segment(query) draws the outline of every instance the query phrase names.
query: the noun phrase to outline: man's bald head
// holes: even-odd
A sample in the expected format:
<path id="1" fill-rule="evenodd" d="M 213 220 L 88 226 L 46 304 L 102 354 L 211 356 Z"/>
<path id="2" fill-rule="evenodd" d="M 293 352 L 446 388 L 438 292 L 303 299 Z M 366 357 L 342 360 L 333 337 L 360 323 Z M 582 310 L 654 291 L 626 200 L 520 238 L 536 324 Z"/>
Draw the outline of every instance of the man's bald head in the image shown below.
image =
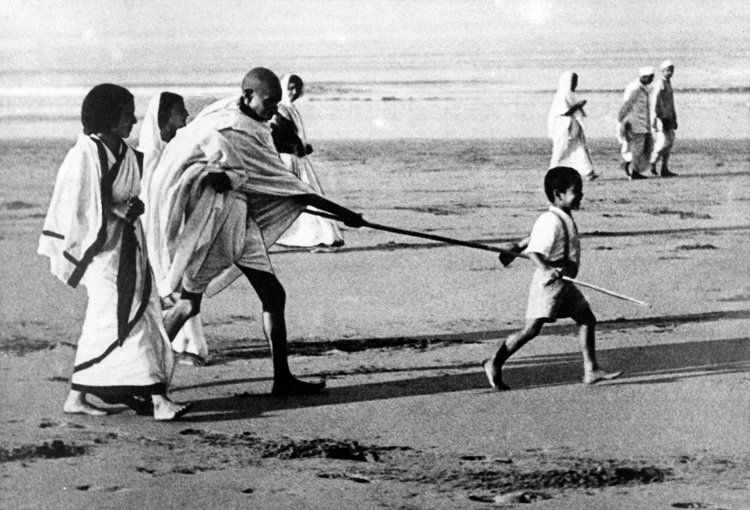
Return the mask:
<path id="1" fill-rule="evenodd" d="M 280 82 L 278 78 L 271 70 L 261 67 L 257 67 L 249 71 L 244 77 L 241 85 L 243 89 L 240 104 L 240 110 L 251 118 L 263 122 L 270 120 L 277 111 L 277 105 L 282 98 L 282 94 Z"/>
<path id="2" fill-rule="evenodd" d="M 248 90 L 259 91 L 271 95 L 277 95 L 281 96 L 281 87 L 279 79 L 274 72 L 266 68 L 261 67 L 257 67 L 250 70 L 243 78 L 241 86 L 243 91 Z"/>

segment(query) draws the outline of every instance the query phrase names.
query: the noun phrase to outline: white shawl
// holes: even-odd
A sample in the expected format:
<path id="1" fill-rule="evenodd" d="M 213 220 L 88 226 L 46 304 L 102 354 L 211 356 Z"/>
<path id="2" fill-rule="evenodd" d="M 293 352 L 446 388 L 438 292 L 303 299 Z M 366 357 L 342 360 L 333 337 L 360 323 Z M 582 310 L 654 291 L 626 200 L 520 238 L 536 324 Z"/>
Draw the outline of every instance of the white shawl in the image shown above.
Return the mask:
<path id="1" fill-rule="evenodd" d="M 201 179 L 211 171 L 223 171 L 229 175 L 233 189 L 261 196 L 262 210 L 252 210 L 253 215 L 265 237 L 268 230 L 267 244 L 272 244 L 280 233 L 277 224 L 285 229 L 305 206 L 287 199 L 315 192 L 290 173 L 275 153 L 270 136 L 270 128 L 240 112 L 235 98 L 218 101 L 205 109 L 167 145 L 146 190 L 150 205 L 146 221 L 149 226 L 149 249 L 160 295 L 164 296 L 178 289 L 188 264 L 196 253 L 208 253 L 203 248 L 212 242 L 213 226 L 224 203 L 224 194 L 218 194 L 209 186 L 200 186 Z M 209 295 L 218 292 L 241 274 L 236 268 L 230 268 L 208 291 Z M 246 147 L 234 147 L 220 131 L 229 130 L 246 140 Z M 246 157 L 249 153 L 258 156 L 250 160 Z"/>
<path id="2" fill-rule="evenodd" d="M 80 134 L 61 165 L 39 243 L 38 253 L 50 259 L 50 270 L 57 278 L 74 287 L 78 285 L 94 255 L 98 253 L 97 237 L 100 236 L 105 212 L 102 207 L 101 186 L 101 167 L 96 143 L 88 135 Z M 122 166 L 138 165 L 136 153 L 128 146 Z M 135 171 L 132 179 L 138 179 L 139 175 Z M 136 181 L 132 186 L 138 186 Z"/>

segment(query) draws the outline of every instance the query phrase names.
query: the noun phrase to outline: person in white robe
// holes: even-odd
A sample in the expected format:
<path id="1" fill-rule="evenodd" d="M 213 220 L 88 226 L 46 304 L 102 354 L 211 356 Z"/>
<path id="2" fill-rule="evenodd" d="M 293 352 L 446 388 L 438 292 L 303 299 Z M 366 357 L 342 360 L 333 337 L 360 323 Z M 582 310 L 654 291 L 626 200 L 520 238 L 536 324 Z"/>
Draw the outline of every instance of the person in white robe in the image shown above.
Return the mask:
<path id="1" fill-rule="evenodd" d="M 189 406 L 172 402 L 167 395 L 173 368 L 173 355 L 162 323 L 160 303 L 155 288 L 146 252 L 144 234 L 138 217 L 144 210 L 139 198 L 142 160 L 139 154 L 125 142 L 136 122 L 133 97 L 127 89 L 111 84 L 102 84 L 93 88 L 84 99 L 82 110 L 83 132 L 62 163 L 40 239 L 38 253 L 49 258 L 52 275 L 75 288 L 81 283 L 87 288 L 88 300 L 82 332 L 77 345 L 70 391 L 63 406 L 63 412 L 99 416 L 108 412 L 88 402 L 87 395 L 93 394 L 105 402 L 126 404 L 141 414 L 152 414 L 156 420 L 172 420 L 185 413 Z"/>
<path id="2" fill-rule="evenodd" d="M 151 98 L 140 130 L 138 150 L 144 154 L 144 172 L 142 183 L 142 190 L 151 189 L 149 183 L 166 144 L 172 140 L 179 129 L 185 127 L 188 115 L 182 96 L 169 92 L 160 92 Z M 178 363 L 195 366 L 203 366 L 207 364 L 208 348 L 203 329 L 200 314 L 189 319 L 172 342 L 172 347 Z M 147 244 L 151 252 L 158 243 L 158 226 L 144 221 Z M 152 268 L 157 279 L 163 279 L 165 269 L 152 254 Z M 154 218 L 148 213 L 150 198 L 144 191 L 142 198 L 145 208 L 144 218 Z M 169 296 L 163 296 L 162 304 L 166 307 L 172 304 Z"/>
<path id="3" fill-rule="evenodd" d="M 276 146 L 282 160 L 296 176 L 309 185 L 319 194 L 324 195 L 323 190 L 310 159 L 313 148 L 308 142 L 304 125 L 299 111 L 294 102 L 304 95 L 304 83 L 298 75 L 288 74 L 281 78 L 282 100 L 278 106 L 278 111 L 271 122 L 272 132 Z M 336 222 L 326 218 L 309 214 L 302 214 L 296 219 L 285 233 L 277 240 L 277 244 L 292 247 L 311 247 L 315 251 L 332 251 L 344 244 L 344 238 Z M 286 139 L 277 144 L 277 136 L 280 132 L 286 134 L 281 136 Z"/>
<path id="4" fill-rule="evenodd" d="M 623 95 L 623 103 L 618 113 L 618 120 L 621 132 L 617 137 L 624 141 L 621 151 L 624 160 L 627 161 L 625 154 L 629 154 L 630 162 L 623 167 L 631 180 L 645 179 L 646 177 L 643 173 L 649 166 L 653 143 L 650 118 L 651 108 L 650 104 L 651 84 L 654 78 L 654 71 L 652 67 L 646 66 L 639 69 L 639 77 L 627 85 Z"/>
<path id="5" fill-rule="evenodd" d="M 594 172 L 592 161 L 584 133 L 583 123 L 585 100 L 580 100 L 575 93 L 578 83 L 578 74 L 571 72 L 565 72 L 560 76 L 559 84 L 548 115 L 548 133 L 553 142 L 553 147 L 549 168 L 564 166 L 575 168 L 585 179 L 592 180 L 599 176 Z"/>
<path id="6" fill-rule="evenodd" d="M 268 122 L 276 112 L 281 96 L 280 82 L 273 72 L 264 68 L 254 68 L 242 79 L 242 96 L 218 101 L 205 109 L 167 145 L 149 185 L 148 196 L 153 198 L 149 221 L 159 225 L 160 240 L 155 257 L 167 268 L 166 277 L 157 283 L 162 295 L 170 292 L 179 293 L 179 297 L 164 319 L 168 337 L 173 338 L 187 319 L 199 312 L 203 294 L 213 295 L 241 275 L 245 275 L 261 300 L 263 329 L 270 346 L 274 368 L 273 395 L 315 394 L 324 388 L 325 382 L 310 383 L 299 380 L 293 376 L 288 365 L 285 311 L 286 294 L 274 271 L 267 251 L 308 204 L 338 216 L 348 225 L 358 227 L 363 224 L 361 215 L 325 199 L 287 169 L 274 147 Z"/>

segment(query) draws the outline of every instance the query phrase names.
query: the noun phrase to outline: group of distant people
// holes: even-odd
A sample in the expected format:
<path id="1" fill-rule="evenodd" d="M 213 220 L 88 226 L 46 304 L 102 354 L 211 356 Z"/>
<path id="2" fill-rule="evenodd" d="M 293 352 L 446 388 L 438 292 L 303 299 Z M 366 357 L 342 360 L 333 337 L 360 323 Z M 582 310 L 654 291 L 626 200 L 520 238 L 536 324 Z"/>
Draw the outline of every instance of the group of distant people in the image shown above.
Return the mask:
<path id="1" fill-rule="evenodd" d="M 49 258 L 52 274 L 73 287 L 84 284 L 89 297 L 82 332 L 77 345 L 71 388 L 63 406 L 64 412 L 100 416 L 108 412 L 87 400 L 90 394 L 109 404 L 123 404 L 160 421 L 176 420 L 191 408 L 167 397 L 175 361 L 171 343 L 186 325 L 186 343 L 194 343 L 193 359 L 197 359 L 205 345 L 199 320 L 190 327 L 187 322 L 198 316 L 204 292 L 216 293 L 243 274 L 261 299 L 263 330 L 270 346 L 274 370 L 272 394 L 279 396 L 312 394 L 323 390 L 325 381 L 306 382 L 293 377 L 288 364 L 284 289 L 275 274 L 267 251 L 309 205 L 327 212 L 351 227 L 362 226 L 362 216 L 325 198 L 319 190 L 284 164 L 274 143 L 270 122 L 278 112 L 283 93 L 281 82 L 272 71 L 255 67 L 243 77 L 240 96 L 217 101 L 201 111 L 189 125 L 183 97 L 165 92 L 152 99 L 140 138 L 142 154 L 125 142 L 136 123 L 134 97 L 126 88 L 112 84 L 97 85 L 85 96 L 82 107 L 83 132 L 61 166 L 39 244 L 39 253 Z M 297 90 L 284 106 L 297 138 L 294 156 L 303 159 L 311 150 L 293 116 L 293 97 L 302 95 L 302 81 L 286 80 L 286 85 Z"/>
<path id="2" fill-rule="evenodd" d="M 622 105 L 618 113 L 617 138 L 621 148 L 622 169 L 631 180 L 645 179 L 647 170 L 654 176 L 671 177 L 677 175 L 669 169 L 669 160 L 678 125 L 671 80 L 674 73 L 674 64 L 669 60 L 664 60 L 660 67 L 661 75 L 655 78 L 654 68 L 649 66 L 639 68 L 639 78 L 625 88 Z M 578 74 L 566 71 L 562 75 L 548 115 L 548 131 L 553 143 L 552 154 L 549 167 L 568 166 L 576 169 L 587 180 L 597 179 L 598 175 L 594 170 L 583 127 L 584 107 L 587 101 L 579 99 L 575 93 L 578 83 Z"/>

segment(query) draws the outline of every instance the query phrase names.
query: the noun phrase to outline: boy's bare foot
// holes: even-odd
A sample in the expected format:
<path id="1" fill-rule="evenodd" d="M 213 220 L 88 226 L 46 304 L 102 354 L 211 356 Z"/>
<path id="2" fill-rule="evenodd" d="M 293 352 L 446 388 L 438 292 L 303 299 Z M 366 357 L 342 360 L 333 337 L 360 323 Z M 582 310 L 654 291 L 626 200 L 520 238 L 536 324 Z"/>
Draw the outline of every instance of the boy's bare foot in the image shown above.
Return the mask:
<path id="1" fill-rule="evenodd" d="M 274 382 L 271 393 L 274 396 L 312 395 L 320 393 L 326 386 L 326 381 L 320 381 L 313 383 L 305 382 L 293 377 L 286 380 Z"/>
<path id="2" fill-rule="evenodd" d="M 206 366 L 210 363 L 206 359 L 196 354 L 191 353 L 187 352 L 175 352 L 175 357 L 178 364 L 186 365 L 196 367 L 201 367 Z"/>
<path id="3" fill-rule="evenodd" d="M 497 391 L 507 391 L 511 389 L 502 381 L 501 372 L 495 365 L 492 359 L 487 359 L 482 362 L 482 364 L 485 372 L 491 387 Z"/>
<path id="4" fill-rule="evenodd" d="M 161 399 L 154 399 L 153 417 L 157 421 L 172 421 L 178 419 L 189 411 L 192 405 L 191 403 L 183 404 L 179 404 L 171 401 L 165 398 Z"/>
<path id="5" fill-rule="evenodd" d="M 583 384 L 595 384 L 599 382 L 608 380 L 612 380 L 620 376 L 623 372 L 620 371 L 616 372 L 607 372 L 603 370 L 600 369 L 585 373 L 583 380 Z"/>
<path id="6" fill-rule="evenodd" d="M 67 414 L 82 414 L 92 416 L 106 416 L 108 412 L 89 403 L 83 398 L 77 398 L 69 396 L 66 400 L 63 407 L 63 412 Z"/>

